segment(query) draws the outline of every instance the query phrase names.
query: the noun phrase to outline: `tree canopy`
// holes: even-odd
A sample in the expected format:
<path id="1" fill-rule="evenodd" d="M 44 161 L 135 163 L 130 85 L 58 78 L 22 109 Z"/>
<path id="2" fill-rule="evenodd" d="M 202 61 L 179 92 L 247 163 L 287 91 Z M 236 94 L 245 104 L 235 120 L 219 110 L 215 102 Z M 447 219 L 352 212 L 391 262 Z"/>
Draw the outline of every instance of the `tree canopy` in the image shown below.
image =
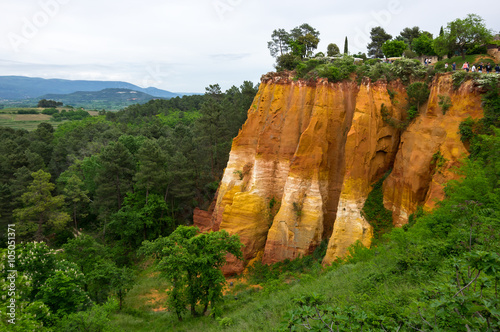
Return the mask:
<path id="1" fill-rule="evenodd" d="M 205 314 L 210 304 L 213 312 L 217 311 L 216 307 L 222 298 L 222 290 L 225 283 L 225 279 L 220 268 L 226 263 L 226 254 L 230 253 L 239 259 L 242 259 L 241 244 L 238 235 L 230 236 L 225 230 L 199 234 L 199 229 L 195 227 L 179 226 L 170 236 L 158 239 L 153 242 L 145 241 L 142 250 L 145 254 L 154 255 L 159 261 L 158 268 L 162 273 L 172 284 L 172 288 L 169 292 L 168 305 L 177 315 L 179 320 L 182 320 L 182 316 L 188 305 L 193 316 L 197 316 L 196 304 L 200 303 L 203 307 L 203 314 Z"/>
<path id="2" fill-rule="evenodd" d="M 375 58 L 382 58 L 383 56 L 382 45 L 393 37 L 385 31 L 382 27 L 378 26 L 371 29 L 370 36 L 372 41 L 367 45 L 368 51 L 368 55 Z"/>
<path id="3" fill-rule="evenodd" d="M 412 28 L 408 27 L 404 28 L 400 33 L 400 35 L 395 39 L 404 41 L 408 46 L 409 49 L 413 50 L 413 43 L 414 39 L 419 37 L 421 34 L 420 28 L 417 26 L 412 27 Z"/>
<path id="4" fill-rule="evenodd" d="M 433 40 L 432 36 L 428 33 L 422 33 L 419 37 L 414 39 L 413 42 L 413 50 L 419 55 L 435 55 L 435 52 L 433 46 Z"/>
<path id="5" fill-rule="evenodd" d="M 407 48 L 407 46 L 404 41 L 394 40 L 392 41 L 386 41 L 382 46 L 382 50 L 384 54 L 387 58 L 392 57 L 400 57 Z"/>
<path id="6" fill-rule="evenodd" d="M 444 33 L 435 39 L 434 48 L 437 54 L 442 55 L 455 51 L 457 51 L 461 54 L 463 59 L 465 59 L 465 53 L 468 48 L 487 42 L 492 36 L 492 34 L 490 30 L 486 28 L 484 21 L 479 15 L 473 14 L 468 14 L 466 18 L 462 19 L 457 19 L 451 22 L 449 22 L 444 30 Z"/>
<path id="7" fill-rule="evenodd" d="M 71 219 L 69 215 L 61 210 L 64 204 L 64 196 L 52 196 L 55 185 L 49 182 L 51 175 L 43 170 L 40 170 L 31 174 L 33 178 L 33 182 L 28 186 L 27 191 L 20 197 L 25 206 L 15 210 L 14 215 L 24 229 L 23 233 L 26 235 L 34 233 L 34 240 L 41 241 L 45 239 L 44 230 L 49 227 L 57 229 L 61 229 L 65 227 Z"/>
<path id="8" fill-rule="evenodd" d="M 327 47 L 327 56 L 335 56 L 339 54 L 340 54 L 340 52 L 339 48 L 336 44 L 332 43 L 330 43 Z"/>
<path id="9" fill-rule="evenodd" d="M 320 40 L 318 31 L 308 24 L 305 23 L 287 32 L 283 29 L 274 30 L 271 36 L 272 40 L 268 42 L 268 47 L 272 56 L 277 58 L 278 63 L 280 57 L 284 56 L 290 52 L 295 56 L 302 58 L 312 56 L 314 51 L 317 47 Z"/>

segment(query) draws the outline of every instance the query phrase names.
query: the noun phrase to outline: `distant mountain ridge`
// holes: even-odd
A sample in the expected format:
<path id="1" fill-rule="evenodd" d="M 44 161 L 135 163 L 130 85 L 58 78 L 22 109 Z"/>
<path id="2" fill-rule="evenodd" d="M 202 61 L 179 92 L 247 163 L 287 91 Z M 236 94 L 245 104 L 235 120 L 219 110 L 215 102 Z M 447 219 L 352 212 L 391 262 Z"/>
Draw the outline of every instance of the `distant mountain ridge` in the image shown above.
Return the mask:
<path id="1" fill-rule="evenodd" d="M 154 97 L 169 98 L 185 95 L 184 93 L 176 93 L 151 87 L 146 88 L 142 88 L 133 84 L 121 81 L 102 81 L 80 80 L 52 79 L 48 79 L 20 76 L 0 76 L 0 99 L 19 100 L 37 98 L 49 94 L 68 94 L 76 92 L 93 91 L 99 91 L 112 88 L 127 89 L 136 91 L 148 94 Z"/>
<path id="2" fill-rule="evenodd" d="M 154 99 L 160 98 L 142 92 L 129 89 L 117 88 L 108 88 L 98 91 L 79 91 L 68 94 L 48 94 L 38 97 L 41 99 L 48 99 L 63 102 L 64 105 L 69 105 L 79 107 L 92 108 L 118 109 L 135 104 L 142 104 Z"/>

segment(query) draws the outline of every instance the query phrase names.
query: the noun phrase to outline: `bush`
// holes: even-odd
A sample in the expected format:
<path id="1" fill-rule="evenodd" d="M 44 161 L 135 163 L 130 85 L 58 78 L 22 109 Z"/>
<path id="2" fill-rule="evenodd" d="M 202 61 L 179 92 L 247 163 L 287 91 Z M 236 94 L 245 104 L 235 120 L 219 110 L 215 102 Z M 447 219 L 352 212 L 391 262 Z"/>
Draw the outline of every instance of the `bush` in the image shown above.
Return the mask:
<path id="1" fill-rule="evenodd" d="M 466 55 L 483 54 L 487 54 L 487 47 L 484 45 L 474 45 L 474 46 L 470 48 L 466 51 Z"/>
<path id="2" fill-rule="evenodd" d="M 383 79 L 390 81 L 396 78 L 391 70 L 391 64 L 383 63 L 379 61 L 372 61 L 375 60 L 380 60 L 378 59 L 368 59 L 364 65 L 358 67 L 356 71 L 358 76 L 358 82 L 360 82 L 363 77 L 368 77 L 373 81 L 377 81 Z"/>
<path id="3" fill-rule="evenodd" d="M 24 110 L 19 110 L 18 109 L 17 114 L 38 114 L 37 110 L 31 109 L 26 109 Z"/>
<path id="4" fill-rule="evenodd" d="M 439 95 L 438 98 L 439 99 L 438 104 L 441 108 L 444 115 L 447 111 L 452 105 L 450 97 L 448 96 Z"/>
<path id="5" fill-rule="evenodd" d="M 389 171 L 378 181 L 372 185 L 372 190 L 368 196 L 366 200 L 362 210 L 362 214 L 367 221 L 373 226 L 374 230 L 375 236 L 380 236 L 380 234 L 384 233 L 392 227 L 392 212 L 386 209 L 383 204 L 383 188 L 382 190 L 383 183 L 390 173 Z"/>
<path id="6" fill-rule="evenodd" d="M 395 76 L 401 79 L 404 84 L 409 84 L 412 80 L 425 78 L 427 71 L 426 66 L 422 65 L 420 61 L 415 59 L 401 59 L 395 61 L 392 65 L 391 69 Z"/>
<path id="7" fill-rule="evenodd" d="M 98 332 L 113 331 L 109 325 L 110 320 L 109 318 L 113 311 L 117 311 L 118 307 L 116 300 L 109 300 L 108 302 L 102 305 L 94 305 L 88 310 L 71 314 L 65 317 L 59 322 L 58 326 L 61 331 L 87 331 Z"/>
<path id="8" fill-rule="evenodd" d="M 52 115 L 56 113 L 60 113 L 59 112 L 57 109 L 53 108 L 47 108 L 42 111 L 42 114 L 48 115 Z"/>
<path id="9" fill-rule="evenodd" d="M 316 59 L 311 59 L 309 60 L 304 62 L 300 62 L 296 67 L 297 77 L 300 78 L 310 78 L 311 76 L 315 76 L 316 72 L 312 73 L 310 72 L 316 69 L 317 67 L 323 63 L 323 61 Z"/>
<path id="10" fill-rule="evenodd" d="M 407 91 L 408 99 L 409 104 L 417 107 L 417 111 L 421 104 L 425 103 L 428 99 L 430 92 L 429 88 L 427 84 L 422 82 L 416 82 L 409 85 L 406 90 Z"/>
<path id="11" fill-rule="evenodd" d="M 285 71 L 286 70 L 294 70 L 300 61 L 300 58 L 290 53 L 288 53 L 277 57 L 275 68 L 276 68 L 277 72 Z"/>
<path id="12" fill-rule="evenodd" d="M 407 49 L 403 52 L 403 56 L 410 59 L 413 59 L 418 57 L 417 53 L 409 49 Z"/>

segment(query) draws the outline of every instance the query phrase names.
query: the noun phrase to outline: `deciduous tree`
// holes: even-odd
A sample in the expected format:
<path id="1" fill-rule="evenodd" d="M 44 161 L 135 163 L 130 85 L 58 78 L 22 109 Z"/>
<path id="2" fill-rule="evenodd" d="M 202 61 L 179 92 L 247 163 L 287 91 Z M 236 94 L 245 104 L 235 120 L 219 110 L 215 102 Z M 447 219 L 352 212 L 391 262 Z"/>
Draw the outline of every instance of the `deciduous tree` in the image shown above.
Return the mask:
<path id="1" fill-rule="evenodd" d="M 443 35 L 437 38 L 436 37 L 437 43 L 435 47 L 436 53 L 442 54 L 444 50 L 453 51 L 459 51 L 463 59 L 465 59 L 465 51 L 470 47 L 476 44 L 480 44 L 484 43 L 491 38 L 492 34 L 490 30 L 486 28 L 484 21 L 479 15 L 473 14 L 468 14 L 466 18 L 462 19 L 457 19 L 448 23 Z"/>
<path id="2" fill-rule="evenodd" d="M 175 311 L 180 321 L 188 305 L 194 317 L 199 314 L 195 308 L 198 303 L 202 304 L 204 314 L 210 305 L 214 314 L 217 304 L 222 300 L 222 290 L 225 283 L 224 277 L 220 269 L 225 263 L 227 253 L 231 253 L 241 260 L 242 254 L 241 249 L 242 245 L 237 235 L 230 236 L 226 231 L 222 231 L 199 234 L 199 229 L 195 227 L 179 226 L 169 237 L 160 238 L 153 242 L 145 241 L 142 250 L 145 254 L 151 254 L 159 260 L 158 268 L 168 280 L 172 282 L 172 289 L 169 293 L 168 306 Z"/>
<path id="3" fill-rule="evenodd" d="M 395 40 L 391 41 L 386 41 L 382 46 L 382 50 L 384 54 L 387 58 L 392 57 L 400 57 L 403 53 L 407 47 L 407 45 L 402 41 Z"/>
<path id="4" fill-rule="evenodd" d="M 332 43 L 330 43 L 327 48 L 327 56 L 335 56 L 339 54 L 340 54 L 340 52 L 339 48 L 336 44 Z"/>

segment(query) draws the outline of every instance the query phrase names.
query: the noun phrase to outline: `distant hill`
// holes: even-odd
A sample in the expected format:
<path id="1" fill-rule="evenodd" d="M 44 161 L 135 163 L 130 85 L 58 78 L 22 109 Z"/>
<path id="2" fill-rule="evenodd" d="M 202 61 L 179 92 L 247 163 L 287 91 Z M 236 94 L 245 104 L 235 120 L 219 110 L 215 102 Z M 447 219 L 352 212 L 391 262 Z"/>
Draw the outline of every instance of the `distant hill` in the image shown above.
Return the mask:
<path id="1" fill-rule="evenodd" d="M 143 104 L 153 99 L 157 99 L 159 98 L 142 92 L 129 89 L 115 88 L 109 88 L 98 91 L 80 91 L 67 94 L 48 94 L 38 97 L 41 99 L 48 99 L 63 102 L 64 105 L 69 105 L 77 107 L 104 109 L 119 109 L 134 104 Z"/>
<path id="2" fill-rule="evenodd" d="M 142 88 L 130 83 L 118 81 L 98 81 L 78 80 L 50 79 L 36 78 L 20 76 L 0 76 L 0 99 L 18 100 L 38 98 L 44 95 L 51 94 L 69 94 L 74 92 L 93 91 L 99 91 L 110 88 L 127 89 L 145 93 L 155 97 L 170 98 L 184 95 L 163 90 L 152 87 L 146 88 Z"/>

